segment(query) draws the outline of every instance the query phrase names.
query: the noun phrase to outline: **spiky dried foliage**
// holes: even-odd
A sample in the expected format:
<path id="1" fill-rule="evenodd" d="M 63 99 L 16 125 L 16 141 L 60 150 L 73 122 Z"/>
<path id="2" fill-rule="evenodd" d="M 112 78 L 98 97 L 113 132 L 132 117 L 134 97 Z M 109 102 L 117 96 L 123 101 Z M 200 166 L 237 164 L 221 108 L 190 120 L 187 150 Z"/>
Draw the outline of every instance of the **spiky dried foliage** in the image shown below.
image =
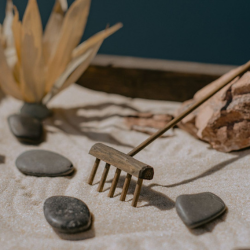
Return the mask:
<path id="1" fill-rule="evenodd" d="M 115 32 L 123 26 L 119 23 L 96 34 L 79 45 L 81 39 L 87 22 L 91 0 L 75 0 L 68 10 L 67 0 L 56 0 L 53 10 L 44 31 L 43 32 L 40 14 L 36 0 L 29 0 L 22 22 L 19 19 L 19 14 L 17 8 L 13 5 L 12 0 L 7 0 L 6 15 L 3 25 L 0 26 L 0 84 L 2 89 L 5 93 L 23 101 L 31 103 L 39 103 L 43 102 L 47 103 L 53 96 L 76 81 L 86 69 L 102 44 L 103 40 Z"/>

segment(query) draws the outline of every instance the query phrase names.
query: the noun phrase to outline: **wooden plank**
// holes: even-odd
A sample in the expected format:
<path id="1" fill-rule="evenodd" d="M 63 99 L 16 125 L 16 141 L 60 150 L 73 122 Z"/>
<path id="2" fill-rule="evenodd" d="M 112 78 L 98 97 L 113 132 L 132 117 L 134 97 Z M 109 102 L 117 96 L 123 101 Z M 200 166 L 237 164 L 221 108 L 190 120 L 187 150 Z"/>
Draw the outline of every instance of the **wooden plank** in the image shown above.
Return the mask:
<path id="1" fill-rule="evenodd" d="M 220 65 L 204 64 L 200 63 L 184 62 L 161 60 L 124 57 L 115 56 L 97 55 L 90 67 L 87 70 L 78 81 L 79 84 L 83 86 L 94 90 L 123 95 L 134 98 L 154 99 L 159 100 L 179 101 L 182 102 L 192 98 L 197 91 L 216 79 L 223 74 L 236 67 L 234 66 Z"/>
<path id="2" fill-rule="evenodd" d="M 118 168 L 123 171 L 132 175 L 138 178 L 150 180 L 153 179 L 154 171 L 154 169 L 150 166 L 135 159 L 123 153 L 105 145 L 100 143 L 98 143 L 91 147 L 89 154 L 90 154 L 103 161 Z"/>
<path id="3" fill-rule="evenodd" d="M 150 70 L 163 71 L 173 72 L 188 73 L 210 75 L 222 75 L 231 70 L 237 67 L 237 65 L 228 65 L 214 64 L 194 62 L 180 61 L 170 60 L 154 59 L 133 57 L 98 54 L 92 61 L 92 65 L 99 66 L 108 67 L 106 66 L 111 66 L 115 68 L 121 68 Z"/>

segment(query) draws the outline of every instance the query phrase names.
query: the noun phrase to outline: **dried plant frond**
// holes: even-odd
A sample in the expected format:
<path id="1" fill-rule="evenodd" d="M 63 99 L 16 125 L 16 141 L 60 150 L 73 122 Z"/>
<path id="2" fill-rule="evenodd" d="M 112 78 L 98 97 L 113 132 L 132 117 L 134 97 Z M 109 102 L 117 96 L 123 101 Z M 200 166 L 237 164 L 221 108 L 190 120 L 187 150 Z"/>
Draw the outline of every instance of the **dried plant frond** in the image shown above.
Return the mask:
<path id="1" fill-rule="evenodd" d="M 99 32 L 81 44 L 73 50 L 72 57 L 74 58 L 84 53 L 85 52 L 95 44 L 99 42 L 99 41 L 103 41 L 103 40 L 111 35 L 121 28 L 123 26 L 122 23 L 117 23 L 117 24 L 100 32 Z"/>
<path id="2" fill-rule="evenodd" d="M 19 13 L 16 7 L 14 5 L 14 16 L 12 24 L 12 30 L 14 38 L 16 52 L 19 63 L 21 63 L 21 48 L 22 30 L 22 26 L 20 21 L 19 20 Z"/>
<path id="3" fill-rule="evenodd" d="M 21 81 L 22 93 L 25 98 L 25 102 L 39 102 L 42 98 L 44 94 L 45 73 L 43 57 L 42 48 L 42 36 L 43 34 L 41 18 L 36 0 L 29 0 L 28 5 L 25 12 L 23 20 L 22 31 L 21 56 L 21 75 L 22 73 Z"/>
<path id="4" fill-rule="evenodd" d="M 6 7 L 6 15 L 3 24 L 3 35 L 5 38 L 5 44 L 4 44 L 6 49 L 10 49 L 14 47 L 14 41 L 11 28 L 13 19 L 13 5 L 12 0 L 7 0 Z"/>
<path id="5" fill-rule="evenodd" d="M 14 5 L 14 16 L 12 24 L 12 30 L 14 39 L 15 47 L 15 51 L 16 57 L 15 64 L 13 70 L 13 74 L 15 79 L 18 84 L 20 84 L 21 80 L 21 49 L 22 31 L 22 26 L 20 21 L 19 20 L 19 13 L 16 7 Z"/>
<path id="6" fill-rule="evenodd" d="M 53 10 L 46 26 L 46 27 L 43 38 L 43 51 L 44 57 L 46 64 L 50 59 L 52 55 L 54 55 L 55 51 L 57 47 L 60 36 L 61 29 L 62 27 L 65 14 L 65 12 L 67 9 L 67 4 L 65 7 L 65 1 L 60 0 L 56 0 Z"/>
<path id="7" fill-rule="evenodd" d="M 63 72 L 70 61 L 71 60 L 71 56 L 73 49 L 77 46 L 81 39 L 86 24 L 90 6 L 90 0 L 76 0 L 70 7 L 67 13 L 66 13 L 61 32 L 59 41 L 58 46 L 55 53 L 53 57 L 48 64 L 48 69 L 46 82 L 46 91 L 48 92 L 51 88 L 57 79 Z"/>
<path id="8" fill-rule="evenodd" d="M 60 91 L 66 88 L 71 84 L 77 80 L 81 75 L 81 72 L 85 71 L 98 51 L 101 46 L 103 42 L 103 39 L 102 41 L 98 41 L 97 43 L 93 45 L 93 47 L 88 50 L 82 55 L 79 57 L 83 57 L 84 54 L 86 57 L 84 60 L 78 62 L 80 62 L 79 64 L 74 71 L 70 75 L 59 90 Z M 88 54 L 88 56 L 86 56 L 87 52 Z"/>
<path id="9" fill-rule="evenodd" d="M 72 60 L 62 76 L 58 80 L 54 85 L 53 90 L 45 98 L 44 102 L 46 103 L 56 94 L 68 87 L 78 79 L 87 68 L 99 49 L 102 44 L 104 39 L 112 34 L 122 27 L 122 23 L 117 23 L 117 24 L 100 32 L 99 32 L 91 37 L 74 49 L 72 56 Z"/>
<path id="10" fill-rule="evenodd" d="M 56 0 L 50 18 L 43 33 L 40 14 L 36 0 L 29 0 L 22 22 L 19 19 L 19 14 L 17 8 L 13 5 L 12 0 L 7 0 L 6 17 L 3 26 L 0 26 L 0 85 L 5 93 L 26 102 L 35 103 L 47 102 L 56 94 L 77 80 L 86 69 L 102 44 L 103 40 L 115 32 L 123 26 L 120 22 L 112 27 L 98 33 L 79 45 L 82 36 L 87 22 L 91 0 L 75 0 L 68 9 L 67 0 Z"/>
<path id="11" fill-rule="evenodd" d="M 93 46 L 93 47 L 88 49 L 85 53 L 78 57 L 73 59 L 65 71 L 61 76 L 56 82 L 53 87 L 51 92 L 49 92 L 47 96 L 45 96 L 44 100 L 44 104 L 45 104 L 50 101 L 53 97 L 55 95 L 61 91 L 68 87 L 77 80 L 86 69 L 87 68 L 99 49 L 103 41 L 99 41 L 98 43 Z"/>
<path id="12" fill-rule="evenodd" d="M 68 8 L 68 5 L 67 0 L 59 0 L 59 2 L 63 11 L 66 12 Z"/>
<path id="13" fill-rule="evenodd" d="M 13 5 L 12 0 L 7 0 L 6 7 L 6 14 L 2 27 L 1 39 L 1 43 L 5 51 L 5 55 L 7 60 L 7 62 L 11 69 L 13 68 L 16 62 L 16 57 L 14 41 L 13 33 L 11 28 L 14 16 L 13 13 Z"/>
<path id="14" fill-rule="evenodd" d="M 7 63 L 7 62 L 2 45 L 0 45 L 0 84 L 3 91 L 7 94 L 11 95 L 16 98 L 21 100 L 22 98 L 21 92 L 16 83 L 13 76 L 11 71 Z"/>

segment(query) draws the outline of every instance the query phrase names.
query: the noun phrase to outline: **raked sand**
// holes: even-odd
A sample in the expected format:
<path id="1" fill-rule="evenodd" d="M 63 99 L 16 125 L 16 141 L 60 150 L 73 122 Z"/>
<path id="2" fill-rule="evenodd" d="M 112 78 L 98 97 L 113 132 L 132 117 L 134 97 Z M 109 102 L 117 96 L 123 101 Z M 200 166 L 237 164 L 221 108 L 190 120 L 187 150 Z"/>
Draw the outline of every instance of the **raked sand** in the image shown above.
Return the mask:
<path id="1" fill-rule="evenodd" d="M 167 138 L 159 139 L 136 156 L 135 158 L 151 165 L 155 170 L 155 175 L 153 181 L 144 181 L 137 209 L 130 206 L 136 181 L 134 177 L 131 183 L 126 202 L 120 202 L 119 198 L 126 173 L 122 173 L 114 198 L 110 199 L 107 195 L 116 168 L 111 168 L 103 193 L 97 193 L 97 183 L 101 176 L 103 165 L 100 165 L 93 187 L 87 184 L 87 179 L 94 161 L 93 157 L 88 154 L 90 147 L 97 142 L 101 142 L 127 153 L 132 148 L 148 137 L 144 134 L 128 130 L 123 123 L 123 116 L 140 111 L 151 111 L 159 113 L 173 113 L 180 103 L 134 99 L 92 91 L 75 85 L 60 94 L 48 105 L 54 112 L 54 116 L 45 121 L 45 126 L 47 133 L 46 141 L 37 147 L 22 145 L 12 135 L 7 124 L 7 117 L 16 112 L 21 107 L 21 102 L 8 98 L 2 99 L 0 103 L 0 234 L 1 245 L 0 249 L 102 249 L 128 250 L 133 249 L 214 249 L 231 249 L 250 248 L 250 150 L 227 154 L 218 152 L 210 148 L 208 144 L 197 140 L 185 132 L 177 129 Z M 93 225 L 90 231 L 76 235 L 60 235 L 55 232 L 46 221 L 43 214 L 43 202 L 52 195 L 64 195 L 76 197 L 84 201 L 89 207 L 93 215 Z M 182 194 L 192 194 L 206 191 L 214 193 L 223 199 L 228 208 L 228 212 L 219 218 L 203 227 L 192 230 L 187 229 L 178 216 L 175 209 L 175 199 Z M 19 172 L 15 166 L 15 159 L 24 151 L 37 148 L 49 150 L 62 154 L 73 162 L 76 170 L 74 175 L 67 177 L 49 178 L 45 177 L 41 178 L 26 176 Z"/>

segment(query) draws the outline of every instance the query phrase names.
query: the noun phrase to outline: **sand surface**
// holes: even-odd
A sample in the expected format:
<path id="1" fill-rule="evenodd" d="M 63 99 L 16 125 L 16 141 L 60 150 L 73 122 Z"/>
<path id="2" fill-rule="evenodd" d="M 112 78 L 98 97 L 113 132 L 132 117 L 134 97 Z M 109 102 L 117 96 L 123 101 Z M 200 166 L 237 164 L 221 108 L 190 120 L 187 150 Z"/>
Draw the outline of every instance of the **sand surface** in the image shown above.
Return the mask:
<path id="1" fill-rule="evenodd" d="M 174 131 L 170 137 L 158 140 L 139 154 L 135 158 L 147 163 L 155 168 L 155 175 L 153 180 L 144 182 L 137 209 L 130 206 L 136 181 L 132 179 L 126 202 L 118 201 L 126 173 L 122 173 L 114 199 L 107 198 L 108 192 L 115 169 L 112 167 L 102 194 L 97 192 L 97 184 L 102 172 L 103 164 L 99 169 L 93 186 L 89 186 L 86 182 L 94 161 L 93 157 L 87 154 L 90 148 L 95 142 L 102 142 L 121 151 L 126 152 L 148 137 L 145 134 L 133 131 L 128 131 L 123 122 L 123 115 L 133 114 L 137 111 L 151 111 L 159 113 L 173 113 L 180 103 L 132 99 L 88 90 L 78 86 L 72 86 L 54 99 L 49 106 L 54 112 L 54 116 L 45 121 L 45 126 L 47 133 L 46 141 L 37 147 L 21 145 L 12 135 L 7 124 L 7 117 L 16 112 L 21 106 L 21 102 L 8 98 L 2 99 L 0 103 L 0 221 L 0 231 L 1 249 L 120 249 L 220 249 L 233 249 L 250 248 L 250 159 L 249 150 L 227 154 L 218 152 L 210 148 L 208 144 L 197 140 L 185 132 L 178 129 Z M 93 215 L 93 225 L 90 231 L 81 234 L 68 236 L 56 233 L 45 220 L 43 213 L 43 204 L 46 198 L 54 195 L 67 195 L 81 199 L 88 205 Z M 203 227 L 192 230 L 187 229 L 178 216 L 175 209 L 175 199 L 182 194 L 192 194 L 206 191 L 214 193 L 223 199 L 228 208 L 228 212 L 221 217 Z M 45 149 L 60 153 L 72 161 L 76 169 L 75 174 L 69 177 L 47 178 L 41 178 L 26 176 L 19 172 L 15 166 L 15 160 L 19 154 L 27 150 L 36 148 Z"/>

